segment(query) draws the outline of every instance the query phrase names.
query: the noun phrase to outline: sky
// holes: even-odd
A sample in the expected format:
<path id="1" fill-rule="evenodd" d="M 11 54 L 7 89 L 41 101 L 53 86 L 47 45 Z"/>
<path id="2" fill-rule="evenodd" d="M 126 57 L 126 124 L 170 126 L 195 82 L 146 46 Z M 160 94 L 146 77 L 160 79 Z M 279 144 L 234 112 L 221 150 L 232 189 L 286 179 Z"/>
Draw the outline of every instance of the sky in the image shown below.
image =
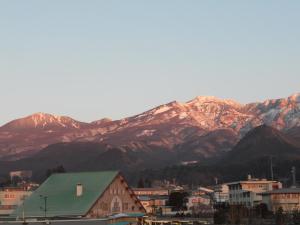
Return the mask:
<path id="1" fill-rule="evenodd" d="M 146 1 L 142 0 L 110 1 L 98 0 L 81 1 L 73 0 L 34 1 L 0 0 L 0 100 L 1 106 L 0 125 L 14 119 L 38 112 L 45 112 L 60 115 L 67 115 L 78 120 L 88 122 L 106 117 L 114 119 L 118 119 L 137 114 L 159 105 L 175 100 L 184 102 L 203 95 L 234 99 L 242 103 L 247 103 L 272 98 L 286 97 L 294 93 L 300 92 L 300 27 L 300 1 L 252 0 L 247 1 L 231 0 L 226 1 L 212 0 L 202 1 L 194 0 L 156 0 Z"/>

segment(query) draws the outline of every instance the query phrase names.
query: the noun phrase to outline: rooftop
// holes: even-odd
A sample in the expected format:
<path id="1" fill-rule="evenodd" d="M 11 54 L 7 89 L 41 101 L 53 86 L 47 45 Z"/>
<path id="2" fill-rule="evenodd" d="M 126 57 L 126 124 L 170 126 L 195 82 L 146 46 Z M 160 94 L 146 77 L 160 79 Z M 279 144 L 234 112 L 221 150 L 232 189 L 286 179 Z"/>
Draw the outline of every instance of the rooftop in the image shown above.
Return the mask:
<path id="1" fill-rule="evenodd" d="M 280 194 L 295 193 L 299 193 L 300 195 L 300 188 L 284 188 L 282 189 L 278 189 L 263 193 L 262 193 L 263 195 L 274 194 Z"/>
<path id="2" fill-rule="evenodd" d="M 249 184 L 258 183 L 262 184 L 271 183 L 276 183 L 279 181 L 275 181 L 263 179 L 250 179 L 252 180 L 239 181 L 227 183 L 227 185 L 232 185 L 241 183 L 242 184 Z"/>
<path id="3" fill-rule="evenodd" d="M 47 197 L 47 217 L 64 217 L 68 216 L 73 217 L 84 216 L 109 185 L 120 172 L 114 171 L 104 171 L 102 172 L 92 172 L 70 173 L 66 173 L 54 174 L 47 179 L 32 195 L 25 200 L 24 205 L 25 213 L 26 217 L 44 217 L 44 202 Z M 83 187 L 83 193 L 80 197 L 76 196 L 76 188 L 77 184 L 81 184 Z M 21 206 L 10 216 L 15 217 L 21 217 L 22 215 L 23 207 Z"/>

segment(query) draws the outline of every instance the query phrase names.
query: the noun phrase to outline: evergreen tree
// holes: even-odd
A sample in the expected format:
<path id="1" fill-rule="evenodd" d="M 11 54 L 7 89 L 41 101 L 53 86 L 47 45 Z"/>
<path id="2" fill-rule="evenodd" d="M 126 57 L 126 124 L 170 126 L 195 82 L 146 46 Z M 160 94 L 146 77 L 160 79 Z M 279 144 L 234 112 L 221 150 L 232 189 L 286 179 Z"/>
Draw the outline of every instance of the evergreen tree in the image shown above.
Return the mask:
<path id="1" fill-rule="evenodd" d="M 48 177 L 55 173 L 65 173 L 66 171 L 64 167 L 62 166 L 64 165 L 60 165 L 54 168 L 48 169 L 47 168 L 46 174 L 47 179 Z"/>
<path id="2" fill-rule="evenodd" d="M 138 182 L 138 186 L 137 184 L 138 188 L 144 188 L 145 186 L 143 178 L 140 178 Z"/>

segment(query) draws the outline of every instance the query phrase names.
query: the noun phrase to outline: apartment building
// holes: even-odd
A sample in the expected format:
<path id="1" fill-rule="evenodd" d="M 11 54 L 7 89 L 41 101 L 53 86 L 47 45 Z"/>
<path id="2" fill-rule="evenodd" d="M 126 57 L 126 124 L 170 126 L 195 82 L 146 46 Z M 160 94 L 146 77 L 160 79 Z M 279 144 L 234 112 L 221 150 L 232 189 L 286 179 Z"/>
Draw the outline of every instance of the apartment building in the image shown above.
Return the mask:
<path id="1" fill-rule="evenodd" d="M 244 205 L 248 207 L 252 207 L 261 203 L 262 203 L 262 193 L 263 193 L 274 190 L 280 189 L 282 188 L 282 184 L 280 182 L 263 179 L 254 179 L 249 176 L 248 175 L 248 180 L 229 183 L 227 184 L 229 189 L 229 203 L 232 204 L 240 204 Z"/>

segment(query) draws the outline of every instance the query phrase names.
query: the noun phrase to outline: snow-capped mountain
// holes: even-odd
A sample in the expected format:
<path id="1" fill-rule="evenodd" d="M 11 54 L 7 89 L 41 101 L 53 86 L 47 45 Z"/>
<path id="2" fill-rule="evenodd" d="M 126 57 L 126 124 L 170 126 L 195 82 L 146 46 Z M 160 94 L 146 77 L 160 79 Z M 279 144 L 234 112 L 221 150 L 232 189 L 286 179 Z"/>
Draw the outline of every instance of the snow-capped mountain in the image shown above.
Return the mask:
<path id="1" fill-rule="evenodd" d="M 187 158 L 204 157 L 215 155 L 221 152 L 230 150 L 233 145 L 251 129 L 262 124 L 267 124 L 285 132 L 292 130 L 294 135 L 300 125 L 300 94 L 295 94 L 287 98 L 271 100 L 243 105 L 232 100 L 221 99 L 214 97 L 198 97 L 185 103 L 175 101 L 157 107 L 137 115 L 119 120 L 113 121 L 109 119 L 104 119 L 88 123 L 80 122 L 68 117 L 39 113 L 10 122 L 0 128 L 0 157 L 10 159 L 25 157 L 38 151 L 50 144 L 61 142 L 96 142 L 119 148 L 123 151 L 153 151 L 157 149 L 175 152 Z"/>
<path id="2" fill-rule="evenodd" d="M 50 129 L 57 130 L 55 131 L 62 129 L 79 129 L 87 125 L 86 123 L 80 122 L 66 116 L 61 116 L 53 115 L 45 113 L 36 113 L 29 116 L 19 119 L 14 120 L 6 124 L 0 128 L 1 130 L 5 130 L 18 131 L 32 129 L 39 129 L 48 130 L 49 132 L 53 131 Z"/>

